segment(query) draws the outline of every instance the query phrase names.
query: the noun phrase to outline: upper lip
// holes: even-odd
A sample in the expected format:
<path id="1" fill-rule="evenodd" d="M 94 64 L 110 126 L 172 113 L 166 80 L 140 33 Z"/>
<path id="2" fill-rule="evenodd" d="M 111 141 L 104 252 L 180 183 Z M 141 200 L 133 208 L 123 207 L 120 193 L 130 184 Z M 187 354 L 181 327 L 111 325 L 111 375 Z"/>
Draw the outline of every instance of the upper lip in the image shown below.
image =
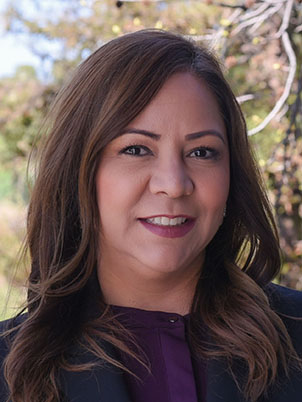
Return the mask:
<path id="1" fill-rule="evenodd" d="M 166 217 L 170 219 L 183 217 L 187 219 L 195 219 L 194 217 L 184 214 L 173 215 L 165 214 L 155 214 L 157 215 L 153 215 L 139 218 L 140 219 L 151 219 L 157 217 Z"/>

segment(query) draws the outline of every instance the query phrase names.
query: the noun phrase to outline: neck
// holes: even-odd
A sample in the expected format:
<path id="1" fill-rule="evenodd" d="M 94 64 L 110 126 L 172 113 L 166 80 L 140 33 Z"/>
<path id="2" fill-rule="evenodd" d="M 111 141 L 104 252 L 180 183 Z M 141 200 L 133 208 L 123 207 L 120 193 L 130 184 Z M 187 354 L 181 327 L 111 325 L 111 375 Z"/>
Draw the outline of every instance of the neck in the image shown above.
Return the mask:
<path id="1" fill-rule="evenodd" d="M 183 315 L 188 314 L 190 310 L 195 291 L 196 284 L 200 273 L 200 265 L 179 273 L 167 273 L 151 277 L 139 277 L 136 271 L 131 276 L 131 271 L 124 269 L 112 272 L 112 270 L 106 269 L 100 264 L 98 271 L 98 276 L 100 284 L 106 303 L 113 305 L 137 308 L 145 310 L 161 311 L 165 312 L 176 313 Z"/>

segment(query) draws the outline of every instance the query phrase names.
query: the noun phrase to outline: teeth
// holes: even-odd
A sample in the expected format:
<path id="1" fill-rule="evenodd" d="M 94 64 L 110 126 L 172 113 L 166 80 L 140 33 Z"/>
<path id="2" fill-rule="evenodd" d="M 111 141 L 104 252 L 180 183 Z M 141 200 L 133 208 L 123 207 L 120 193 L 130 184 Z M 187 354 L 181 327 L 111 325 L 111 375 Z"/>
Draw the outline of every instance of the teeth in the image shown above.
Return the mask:
<path id="1" fill-rule="evenodd" d="M 183 217 L 179 217 L 171 219 L 170 219 L 167 217 L 153 217 L 155 218 L 151 218 L 147 219 L 147 222 L 158 225 L 167 226 L 174 226 L 183 224 L 187 219 Z"/>

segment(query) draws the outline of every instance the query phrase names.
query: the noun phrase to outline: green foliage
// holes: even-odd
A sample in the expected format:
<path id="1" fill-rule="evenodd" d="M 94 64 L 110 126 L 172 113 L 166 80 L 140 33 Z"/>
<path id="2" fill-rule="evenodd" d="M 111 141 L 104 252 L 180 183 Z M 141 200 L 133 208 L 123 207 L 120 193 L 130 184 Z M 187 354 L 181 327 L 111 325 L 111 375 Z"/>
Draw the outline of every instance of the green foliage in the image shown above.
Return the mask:
<path id="1" fill-rule="evenodd" d="M 11 198 L 12 196 L 12 172 L 9 170 L 0 170 L 0 200 L 2 199 Z"/>
<path id="2" fill-rule="evenodd" d="M 13 279 L 11 276 L 17 263 L 19 256 L 20 247 L 25 235 L 25 222 L 26 210 L 24 206 L 14 203 L 5 201 L 0 203 L 0 213 L 1 217 L 0 224 L 0 235 L 1 239 L 0 246 L 0 253 L 1 257 L 0 262 L 0 273 L 5 275 L 5 277 Z M 23 280 L 21 272 L 14 277 L 14 282 L 22 282 Z"/>
<path id="3" fill-rule="evenodd" d="M 0 124 L 1 146 L 4 152 L 1 152 L 0 161 L 5 164 L 13 160 L 17 157 L 27 159 L 30 152 L 33 146 L 44 111 L 43 108 L 44 104 L 42 96 L 44 90 L 44 86 L 37 78 L 33 69 L 27 66 L 23 66 L 18 68 L 14 76 L 0 80 L 0 95 L 2 100 L 0 108 Z"/>
<path id="4" fill-rule="evenodd" d="M 20 247 L 25 235 L 25 207 L 19 204 L 6 201 L 0 201 L 0 213 L 1 217 L 0 224 L 0 303 L 0 320 L 12 316 L 16 312 L 16 308 L 22 304 L 25 299 L 25 294 L 22 287 L 28 274 L 26 271 L 26 259 L 23 264 L 18 265 L 18 261 L 20 254 Z M 24 269 L 22 268 L 24 264 Z"/>
<path id="5" fill-rule="evenodd" d="M 11 287 L 7 282 L 7 281 L 4 277 L 0 278 L 0 321 L 7 319 L 13 316 L 19 312 L 20 306 L 24 303 L 26 298 L 25 289 L 15 286 Z"/>

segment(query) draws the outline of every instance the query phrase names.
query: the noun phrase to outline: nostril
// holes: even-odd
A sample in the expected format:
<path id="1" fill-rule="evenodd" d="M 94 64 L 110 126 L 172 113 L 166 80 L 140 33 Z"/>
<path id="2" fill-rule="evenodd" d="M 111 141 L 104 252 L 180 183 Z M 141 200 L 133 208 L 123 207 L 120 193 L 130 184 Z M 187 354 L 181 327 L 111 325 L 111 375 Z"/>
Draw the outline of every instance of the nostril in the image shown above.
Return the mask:
<path id="1" fill-rule="evenodd" d="M 156 175 L 153 175 L 150 180 L 150 191 L 154 194 L 163 194 L 169 197 L 174 198 L 178 198 L 183 196 L 187 196 L 192 194 L 194 187 L 193 182 L 190 177 L 185 174 L 181 172 L 177 175 L 178 174 L 166 174 L 162 171 L 159 170 Z"/>

